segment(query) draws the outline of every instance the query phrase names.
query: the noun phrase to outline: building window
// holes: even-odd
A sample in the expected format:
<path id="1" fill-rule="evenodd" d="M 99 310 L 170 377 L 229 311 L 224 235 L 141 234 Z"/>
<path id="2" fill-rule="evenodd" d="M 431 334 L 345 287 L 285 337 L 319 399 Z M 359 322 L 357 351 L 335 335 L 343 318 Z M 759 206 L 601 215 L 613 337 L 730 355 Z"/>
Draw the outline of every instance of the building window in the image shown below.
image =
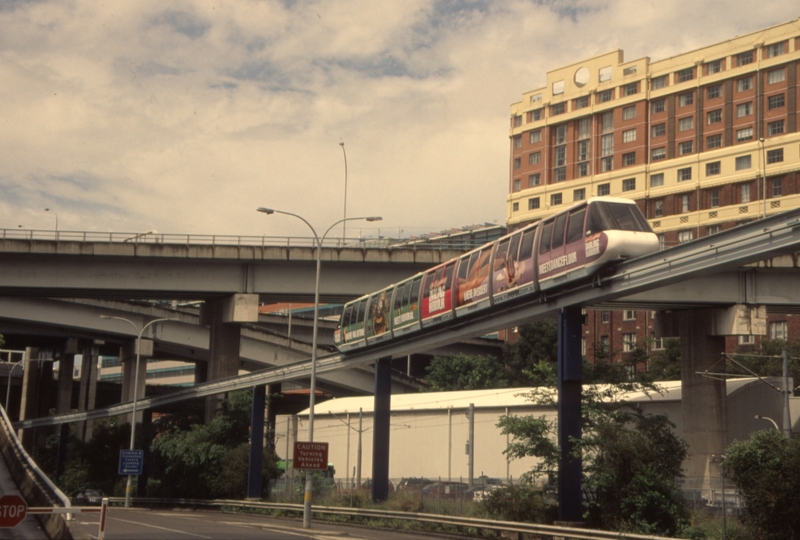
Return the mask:
<path id="1" fill-rule="evenodd" d="M 528 201 L 528 210 L 535 210 L 540 208 L 540 200 L 539 196 L 534 198 L 529 198 Z"/>
<path id="2" fill-rule="evenodd" d="M 707 63 L 707 74 L 710 75 L 722 72 L 722 60 L 717 60 Z"/>
<path id="3" fill-rule="evenodd" d="M 610 194 L 610 185 L 611 184 L 608 183 L 604 184 L 599 184 L 597 187 L 597 195 L 600 196 L 606 196 Z"/>
<path id="4" fill-rule="evenodd" d="M 613 157 L 605 157 L 601 158 L 601 172 L 609 172 L 613 170 Z"/>
<path id="5" fill-rule="evenodd" d="M 650 174 L 650 187 L 659 187 L 664 185 L 664 173 Z"/>
<path id="6" fill-rule="evenodd" d="M 753 62 L 753 51 L 747 51 L 737 55 L 737 66 L 741 66 L 749 64 Z"/>
<path id="7" fill-rule="evenodd" d="M 513 120 L 514 127 L 518 127 L 521 126 L 522 122 L 522 116 L 520 115 L 516 115 Z"/>
<path id="8" fill-rule="evenodd" d="M 667 87 L 667 75 L 658 77 L 651 79 L 651 90 L 655 90 Z"/>
<path id="9" fill-rule="evenodd" d="M 590 117 L 579 119 L 578 124 L 578 140 L 582 140 L 589 139 L 591 134 L 590 130 L 591 124 Z"/>
<path id="10" fill-rule="evenodd" d="M 708 87 L 707 92 L 707 99 L 715 99 L 720 97 L 721 95 L 721 85 L 717 84 L 718 85 L 713 85 Z"/>
<path id="11" fill-rule="evenodd" d="M 785 81 L 786 77 L 786 72 L 785 68 L 780 68 L 778 69 L 772 70 L 768 72 L 768 84 L 774 84 Z"/>
<path id="12" fill-rule="evenodd" d="M 513 139 L 514 149 L 518 149 L 522 147 L 522 140 L 521 136 L 514 136 Z"/>
<path id="13" fill-rule="evenodd" d="M 530 165 L 539 164 L 540 162 L 541 157 L 541 153 L 539 152 L 533 152 L 535 153 L 530 153 L 528 157 L 528 164 Z"/>
<path id="14" fill-rule="evenodd" d="M 551 206 L 556 206 L 562 204 L 562 196 L 561 192 L 556 194 L 551 194 L 550 205 Z"/>
<path id="15" fill-rule="evenodd" d="M 513 191 L 515 192 L 520 191 L 521 187 L 521 183 L 520 179 L 514 179 L 513 182 Z"/>
<path id="16" fill-rule="evenodd" d="M 706 166 L 706 176 L 710 176 L 719 175 L 721 172 L 721 164 L 720 160 L 715 162 L 707 163 Z"/>
<path id="17" fill-rule="evenodd" d="M 521 166 L 521 159 L 519 158 L 514 158 L 514 160 L 513 165 L 515 170 L 520 168 Z"/>
<path id="18" fill-rule="evenodd" d="M 636 314 L 635 310 L 623 310 L 623 321 L 632 321 L 636 320 Z"/>
<path id="19" fill-rule="evenodd" d="M 737 142 L 741 142 L 748 141 L 753 139 L 753 130 L 752 126 L 747 128 L 744 128 L 736 131 Z"/>
<path id="20" fill-rule="evenodd" d="M 661 234 L 657 234 L 657 238 L 659 243 L 659 250 L 664 250 L 666 247 L 666 243 L 665 236 L 662 232 Z"/>
<path id="21" fill-rule="evenodd" d="M 623 333 L 623 352 L 633 352 L 636 348 L 636 333 Z"/>
<path id="22" fill-rule="evenodd" d="M 532 144 L 536 143 L 541 142 L 541 130 L 536 130 L 529 133 L 529 143 Z"/>
<path id="23" fill-rule="evenodd" d="M 682 107 L 688 106 L 693 104 L 693 92 L 690 92 L 682 94 L 679 97 L 679 106 Z"/>
<path id="24" fill-rule="evenodd" d="M 777 108 L 784 107 L 785 103 L 785 99 L 784 94 L 777 94 L 779 95 L 770 96 L 768 99 L 768 109 L 771 110 Z"/>
<path id="25" fill-rule="evenodd" d="M 753 335 L 742 335 L 738 336 L 738 344 L 741 345 L 751 345 L 755 343 L 755 339 Z"/>
<path id="26" fill-rule="evenodd" d="M 607 135 L 602 135 L 601 140 L 601 156 L 609 156 L 613 155 L 614 151 L 614 141 L 613 134 L 609 134 Z"/>
<path id="27" fill-rule="evenodd" d="M 590 140 L 579 140 L 577 147 L 578 161 L 587 161 L 590 156 Z"/>
<path id="28" fill-rule="evenodd" d="M 613 132 L 614 125 L 613 120 L 613 112 L 607 112 L 601 115 L 601 133 L 605 134 L 609 134 Z"/>
<path id="29" fill-rule="evenodd" d="M 635 178 L 630 178 L 632 179 L 624 179 L 622 183 L 622 188 L 623 192 L 632 191 L 636 190 L 636 182 Z"/>
<path id="30" fill-rule="evenodd" d="M 663 200 L 658 200 L 654 201 L 654 217 L 662 217 L 663 215 Z"/>
<path id="31" fill-rule="evenodd" d="M 691 211 L 691 200 L 689 194 L 685 194 L 681 196 L 681 213 L 687 213 Z"/>
<path id="32" fill-rule="evenodd" d="M 782 178 L 772 178 L 772 197 L 780 197 L 782 194 Z"/>
<path id="33" fill-rule="evenodd" d="M 577 163 L 576 176 L 579 177 L 584 177 L 589 175 L 589 163 L 587 162 Z"/>
<path id="34" fill-rule="evenodd" d="M 589 105 L 589 96 L 581 96 L 575 100 L 575 108 L 576 110 L 588 107 Z"/>
<path id="35" fill-rule="evenodd" d="M 632 105 L 627 107 L 623 108 L 623 120 L 628 120 L 632 119 L 636 117 L 636 105 Z"/>
<path id="36" fill-rule="evenodd" d="M 694 79 L 694 68 L 688 68 L 677 72 L 677 82 L 679 83 L 688 81 Z"/>
<path id="37" fill-rule="evenodd" d="M 611 66 L 607 66 L 599 69 L 598 72 L 598 78 L 599 82 L 603 82 L 610 81 L 612 77 L 612 70 Z"/>
<path id="38" fill-rule="evenodd" d="M 749 76 L 737 80 L 737 92 L 743 92 L 752 89 L 753 80 L 753 76 Z"/>
<path id="39" fill-rule="evenodd" d="M 528 187 L 532 187 L 540 185 L 540 181 L 541 177 L 540 173 L 536 173 L 528 176 Z"/>
<path id="40" fill-rule="evenodd" d="M 689 166 L 689 168 L 684 168 L 678 169 L 677 174 L 677 179 L 680 183 L 680 181 L 684 181 L 691 180 L 692 176 L 692 170 Z"/>
<path id="41" fill-rule="evenodd" d="M 666 100 L 662 99 L 657 101 L 652 102 L 651 109 L 652 109 L 652 113 L 655 114 L 663 112 L 666 110 Z"/>
<path id="42" fill-rule="evenodd" d="M 692 153 L 693 149 L 693 141 L 687 141 L 679 143 L 678 147 L 679 155 L 686 155 Z"/>
<path id="43" fill-rule="evenodd" d="M 743 170 L 751 168 L 751 156 L 749 155 L 742 156 L 736 157 L 735 166 L 735 170 Z"/>
<path id="44" fill-rule="evenodd" d="M 721 232 L 721 225 L 712 225 L 706 227 L 706 236 L 709 236 Z"/>
<path id="45" fill-rule="evenodd" d="M 610 311 L 606 310 L 602 310 L 601 313 L 601 322 L 604 323 L 609 323 L 610 319 Z"/>
<path id="46" fill-rule="evenodd" d="M 634 83 L 630 83 L 624 86 L 623 89 L 623 95 L 626 96 L 634 95 L 634 94 L 638 93 L 638 84 L 639 83 L 635 82 Z"/>
<path id="47" fill-rule="evenodd" d="M 777 340 L 788 340 L 788 326 L 787 321 L 778 321 L 770 323 L 770 339 Z"/>
<path id="48" fill-rule="evenodd" d="M 767 163 L 769 164 L 776 163 L 784 161 L 784 157 L 783 148 L 771 150 L 767 151 Z"/>
<path id="49" fill-rule="evenodd" d="M 585 188 L 581 188 L 579 189 L 575 189 L 573 192 L 573 201 L 578 201 L 585 200 L 586 196 Z"/>
<path id="50" fill-rule="evenodd" d="M 566 168 L 564 167 L 559 167 L 554 169 L 554 180 L 553 178 L 554 183 L 562 182 L 566 180 Z"/>
<path id="51" fill-rule="evenodd" d="M 748 102 L 737 105 L 737 118 L 740 118 L 746 116 L 752 115 L 752 102 Z"/>
<path id="52" fill-rule="evenodd" d="M 663 147 L 652 149 L 651 154 L 651 161 L 653 162 L 665 159 L 666 157 L 666 149 Z"/>
<path id="53" fill-rule="evenodd" d="M 713 135 L 706 138 L 706 148 L 707 150 L 721 147 L 722 140 L 721 135 Z"/>
<path id="54" fill-rule="evenodd" d="M 560 167 L 566 165 L 566 145 L 562 144 L 563 145 L 556 146 L 554 150 L 554 163 L 556 167 Z"/>
<path id="55" fill-rule="evenodd" d="M 767 58 L 771 58 L 785 54 L 785 42 L 781 42 L 779 43 L 772 44 L 767 47 Z"/>
<path id="56" fill-rule="evenodd" d="M 612 90 L 610 89 L 598 93 L 598 101 L 599 103 L 603 103 L 611 101 L 612 97 Z"/>
<path id="57" fill-rule="evenodd" d="M 623 166 L 627 166 L 634 165 L 636 162 L 636 153 L 634 152 L 629 152 L 631 153 L 627 153 L 623 154 L 622 158 Z"/>
<path id="58" fill-rule="evenodd" d="M 713 208 L 715 208 L 719 206 L 719 190 L 717 189 L 712 189 L 709 193 L 709 206 Z"/>
<path id="59" fill-rule="evenodd" d="M 662 124 L 657 124 L 652 126 L 651 130 L 652 134 L 652 137 L 655 138 L 660 136 L 664 136 L 666 133 L 666 124 L 664 123 L 660 123 Z"/>
<path id="60" fill-rule="evenodd" d="M 722 121 L 722 109 L 717 109 L 707 113 L 707 123 L 710 124 L 718 123 Z"/>
<path id="61" fill-rule="evenodd" d="M 563 145 L 566 141 L 566 124 L 560 124 L 555 129 L 555 145 Z"/>
<path id="62" fill-rule="evenodd" d="M 681 243 L 685 243 L 690 241 L 693 240 L 693 233 L 692 229 L 687 231 L 679 231 L 678 236 L 678 242 Z"/>
<path id="63" fill-rule="evenodd" d="M 542 99 L 542 95 L 540 92 L 539 94 L 535 94 L 530 96 L 530 103 L 536 103 L 541 101 Z"/>
<path id="64" fill-rule="evenodd" d="M 552 94 L 555 95 L 563 94 L 564 92 L 565 83 L 563 79 L 559 81 L 555 81 L 552 85 Z"/>
<path id="65" fill-rule="evenodd" d="M 693 128 L 693 117 L 691 116 L 689 117 L 681 118 L 678 122 L 678 127 L 679 131 L 685 131 L 689 130 Z"/>
<path id="66" fill-rule="evenodd" d="M 627 130 L 623 131 L 622 135 L 623 143 L 635 142 L 636 138 L 636 130 L 634 129 L 629 129 L 631 130 Z"/>
<path id="67" fill-rule="evenodd" d="M 565 103 L 561 103 L 555 104 L 551 106 L 551 115 L 553 116 L 560 115 L 565 113 Z"/>
<path id="68" fill-rule="evenodd" d="M 512 210 L 513 212 L 517 212 L 519 209 L 519 204 L 518 202 L 514 202 L 513 204 L 512 202 Z"/>
<path id="69" fill-rule="evenodd" d="M 531 120 L 533 121 L 537 121 L 542 119 L 543 115 L 543 109 L 540 108 L 535 110 L 530 113 L 531 115 Z"/>
<path id="70" fill-rule="evenodd" d="M 751 199 L 750 194 L 750 184 L 740 184 L 740 203 L 749 203 Z"/>
<path id="71" fill-rule="evenodd" d="M 582 335 L 581 340 L 581 354 L 582 356 L 586 356 L 587 352 L 586 341 L 586 337 Z"/>
<path id="72" fill-rule="evenodd" d="M 767 127 L 768 135 L 772 136 L 773 135 L 783 134 L 785 130 L 784 125 L 784 120 L 777 120 L 779 121 L 768 122 Z"/>

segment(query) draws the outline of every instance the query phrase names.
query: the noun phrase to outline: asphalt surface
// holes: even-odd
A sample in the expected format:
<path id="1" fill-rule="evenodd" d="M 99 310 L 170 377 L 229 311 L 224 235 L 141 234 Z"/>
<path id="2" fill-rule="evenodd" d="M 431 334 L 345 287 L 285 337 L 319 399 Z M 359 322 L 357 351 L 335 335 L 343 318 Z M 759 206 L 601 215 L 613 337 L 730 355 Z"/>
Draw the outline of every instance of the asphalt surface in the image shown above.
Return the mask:
<path id="1" fill-rule="evenodd" d="M 425 535 L 335 524 L 312 520 L 312 529 L 303 529 L 301 519 L 275 518 L 262 515 L 224 513 L 213 511 L 194 511 L 183 509 L 169 510 L 129 509 L 110 507 L 104 537 L 110 540 L 171 540 L 218 539 L 241 540 L 253 539 L 272 540 L 290 539 L 294 540 L 311 539 L 319 540 L 348 538 L 370 540 L 421 540 Z M 69 526 L 76 538 L 97 538 L 99 530 L 99 516 L 92 514 L 78 516 Z"/>

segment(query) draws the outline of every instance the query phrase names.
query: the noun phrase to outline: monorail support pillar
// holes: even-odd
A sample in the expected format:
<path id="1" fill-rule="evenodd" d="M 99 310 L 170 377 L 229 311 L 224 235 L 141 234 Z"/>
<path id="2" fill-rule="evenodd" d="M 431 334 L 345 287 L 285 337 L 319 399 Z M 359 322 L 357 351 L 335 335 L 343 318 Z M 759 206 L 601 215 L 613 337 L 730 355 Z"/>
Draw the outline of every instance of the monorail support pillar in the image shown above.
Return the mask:
<path id="1" fill-rule="evenodd" d="M 372 498 L 373 502 L 385 501 L 388 497 L 389 489 L 389 463 L 390 441 L 391 391 L 391 357 L 378 359 L 375 365 L 375 384 L 374 401 L 372 479 Z"/>
<path id="2" fill-rule="evenodd" d="M 260 499 L 262 492 L 263 445 L 264 443 L 264 428 L 266 393 L 266 386 L 261 385 L 253 387 L 252 394 L 250 441 L 248 471 L 247 496 L 248 499 Z"/>
<path id="3" fill-rule="evenodd" d="M 581 344 L 582 313 L 580 306 L 574 306 L 561 309 L 558 315 L 558 443 L 561 450 L 558 475 L 558 506 L 559 522 L 582 522 L 582 461 L 580 457 L 573 455 L 576 446 L 575 441 L 580 439 L 582 434 L 581 407 L 582 364 Z"/>

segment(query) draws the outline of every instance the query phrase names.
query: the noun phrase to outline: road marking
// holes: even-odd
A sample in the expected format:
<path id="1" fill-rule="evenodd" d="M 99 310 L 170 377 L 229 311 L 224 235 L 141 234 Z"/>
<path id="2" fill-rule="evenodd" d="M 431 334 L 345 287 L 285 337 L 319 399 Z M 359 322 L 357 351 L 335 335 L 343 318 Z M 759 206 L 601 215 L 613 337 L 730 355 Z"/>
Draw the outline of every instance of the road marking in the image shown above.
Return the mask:
<path id="1" fill-rule="evenodd" d="M 214 537 L 210 537 L 201 535 L 163 527 L 142 523 L 137 521 L 133 521 L 125 520 L 118 518 L 110 518 L 110 519 L 127 523 L 139 525 L 167 531 L 186 535 L 201 538 L 207 539 L 211 540 Z"/>

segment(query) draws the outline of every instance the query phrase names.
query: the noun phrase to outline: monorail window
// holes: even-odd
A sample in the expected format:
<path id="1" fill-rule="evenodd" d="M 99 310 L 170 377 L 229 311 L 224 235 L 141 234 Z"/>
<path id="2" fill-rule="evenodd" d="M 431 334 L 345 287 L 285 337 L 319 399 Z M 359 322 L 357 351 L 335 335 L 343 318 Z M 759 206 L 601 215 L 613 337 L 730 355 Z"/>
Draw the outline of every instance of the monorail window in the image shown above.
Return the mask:
<path id="1" fill-rule="evenodd" d="M 521 236 L 522 238 L 522 232 L 516 234 L 512 237 L 509 245 L 508 252 L 514 260 L 518 251 L 519 243 Z"/>
<path id="2" fill-rule="evenodd" d="M 586 207 L 584 207 L 570 213 L 567 231 L 567 238 L 566 243 L 570 244 L 579 240 L 583 237 L 583 231 L 584 219 L 586 211 Z"/>
<path id="3" fill-rule="evenodd" d="M 421 282 L 421 278 L 416 278 L 413 282 L 411 289 L 411 293 L 410 304 L 416 304 L 419 300 L 419 291 Z"/>
<path id="4" fill-rule="evenodd" d="M 452 279 L 454 270 L 455 263 L 448 265 L 445 270 L 445 290 L 450 289 L 452 283 Z"/>
<path id="5" fill-rule="evenodd" d="M 401 308 L 407 301 L 403 302 L 407 299 L 408 293 L 410 289 L 411 282 L 406 282 L 402 288 L 398 286 L 395 296 L 394 308 L 399 311 Z"/>
<path id="6" fill-rule="evenodd" d="M 366 309 L 368 301 L 365 299 L 360 302 L 358 310 L 358 316 L 356 322 L 358 324 L 363 323 L 365 316 Z"/>
<path id="7" fill-rule="evenodd" d="M 650 227 L 635 205 L 620 203 L 613 203 L 601 201 L 590 205 L 589 216 L 586 231 L 587 235 L 606 230 L 622 230 L 642 232 L 652 232 Z"/>
<path id="8" fill-rule="evenodd" d="M 567 217 L 567 214 L 563 214 L 556 217 L 554 228 L 553 238 L 552 243 L 552 249 L 556 249 L 562 246 L 564 242 L 564 235 Z"/>
<path id="9" fill-rule="evenodd" d="M 553 221 L 550 221 L 544 224 L 540 244 L 539 253 L 545 253 L 550 251 L 551 249 Z"/>
<path id="10" fill-rule="evenodd" d="M 520 261 L 528 259 L 532 257 L 533 243 L 535 233 L 538 228 L 534 227 L 524 233 L 522 237 L 522 244 L 519 255 L 519 259 Z"/>
<path id="11" fill-rule="evenodd" d="M 467 280 L 468 271 L 472 264 L 472 262 L 478 254 L 477 252 L 471 254 L 473 255 L 463 257 L 459 260 L 459 264 L 458 275 L 459 282 L 463 282 Z"/>
<path id="12" fill-rule="evenodd" d="M 346 308 L 342 317 L 342 326 L 345 327 L 349 326 L 353 306 L 349 304 Z"/>

